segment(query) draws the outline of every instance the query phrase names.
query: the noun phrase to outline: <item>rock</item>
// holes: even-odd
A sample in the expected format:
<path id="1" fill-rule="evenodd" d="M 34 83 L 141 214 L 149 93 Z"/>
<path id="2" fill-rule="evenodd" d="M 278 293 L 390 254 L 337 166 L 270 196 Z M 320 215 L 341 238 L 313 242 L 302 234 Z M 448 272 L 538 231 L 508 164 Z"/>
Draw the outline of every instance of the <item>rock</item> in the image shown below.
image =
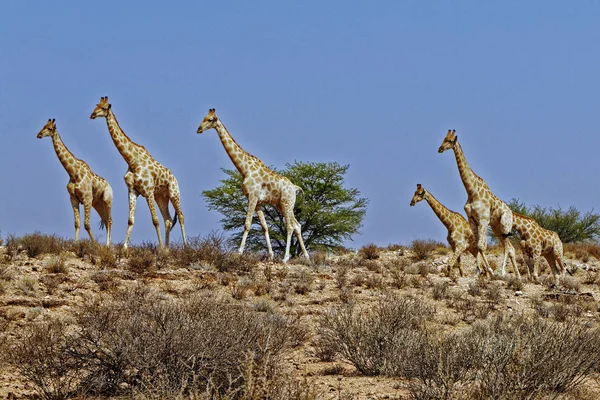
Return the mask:
<path id="1" fill-rule="evenodd" d="M 524 294 L 523 291 L 519 290 L 518 290 L 514 292 L 515 296 L 522 296 Z"/>

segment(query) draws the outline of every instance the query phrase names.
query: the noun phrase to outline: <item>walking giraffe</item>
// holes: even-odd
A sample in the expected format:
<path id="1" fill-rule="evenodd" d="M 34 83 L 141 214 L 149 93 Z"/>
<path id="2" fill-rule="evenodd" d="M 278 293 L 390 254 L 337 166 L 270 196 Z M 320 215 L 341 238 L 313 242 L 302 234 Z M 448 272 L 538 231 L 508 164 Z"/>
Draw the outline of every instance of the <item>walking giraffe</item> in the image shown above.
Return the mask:
<path id="1" fill-rule="evenodd" d="M 273 254 L 266 222 L 262 208 L 264 203 L 270 204 L 277 208 L 285 219 L 287 234 L 286 247 L 283 262 L 286 263 L 290 257 L 290 245 L 292 232 L 295 232 L 297 238 L 305 258 L 309 259 L 301 234 L 301 227 L 294 215 L 294 207 L 296 199 L 296 192 L 302 189 L 294 184 L 287 178 L 269 169 L 261 160 L 245 151 L 238 145 L 217 116 L 214 109 L 210 109 L 198 128 L 197 133 L 200 134 L 212 128 L 216 130 L 227 153 L 237 169 L 243 177 L 242 190 L 248 201 L 247 213 L 239 253 L 243 252 L 247 236 L 251 226 L 254 212 L 256 211 L 265 236 L 268 250 L 269 258 L 273 260 Z"/>
<path id="2" fill-rule="evenodd" d="M 49 119 L 48 121 L 37 135 L 38 140 L 49 135 L 52 139 L 55 151 L 61 163 L 67 172 L 70 178 L 67 188 L 74 214 L 75 236 L 75 240 L 79 241 L 80 223 L 80 216 L 79 205 L 84 204 L 84 227 L 88 233 L 91 240 L 95 241 L 91 228 L 90 221 L 90 213 L 92 207 L 96 210 L 101 219 L 101 226 L 105 226 L 107 232 L 106 241 L 106 245 L 109 246 L 111 242 L 111 237 L 112 223 L 111 212 L 113 197 L 112 189 L 106 180 L 93 172 L 86 162 L 75 157 L 64 144 L 56 128 L 55 119 Z"/>
<path id="3" fill-rule="evenodd" d="M 513 228 L 520 234 L 521 238 L 520 244 L 528 266 L 528 278 L 531 279 L 531 271 L 533 274 L 533 279 L 537 281 L 540 261 L 542 255 L 547 261 L 552 270 L 555 279 L 564 274 L 566 269 L 563 259 L 563 245 L 561 240 L 556 232 L 543 228 L 532 218 L 513 212 Z"/>
<path id="4" fill-rule="evenodd" d="M 477 249 L 475 239 L 472 231 L 466 219 L 460 214 L 449 209 L 443 205 L 428 191 L 419 184 L 418 184 L 409 206 L 413 206 L 420 201 L 426 200 L 432 209 L 447 229 L 448 233 L 447 240 L 453 250 L 453 254 L 448 262 L 447 273 L 449 276 L 453 267 L 458 266 L 460 275 L 464 277 L 464 272 L 461 263 L 461 257 L 465 251 L 469 251 L 477 259 Z"/>
<path id="5" fill-rule="evenodd" d="M 469 196 L 464 207 L 477 244 L 477 262 L 480 271 L 482 262 L 487 272 L 492 275 L 492 270 L 485 255 L 487 244 L 486 235 L 488 226 L 491 226 L 493 233 L 500 241 L 504 248 L 504 255 L 501 272 L 505 276 L 505 268 L 508 257 L 510 259 L 516 274 L 520 279 L 520 274 L 516 262 L 514 249 L 509 239 L 513 222 L 512 211 L 505 203 L 493 194 L 484 180 L 473 172 L 467 162 L 454 130 L 449 130 L 438 150 L 439 154 L 453 148 L 462 181 Z"/>
<path id="6" fill-rule="evenodd" d="M 129 212 L 128 227 L 123 248 L 127 248 L 134 222 L 134 216 L 136 207 L 137 197 L 141 195 L 146 198 L 158 239 L 160 248 L 163 244 L 161 239 L 159 223 L 154 203 L 155 200 L 164 219 L 165 229 L 165 246 L 169 245 L 170 232 L 179 218 L 184 246 L 187 242 L 184 226 L 184 217 L 180 203 L 180 193 L 177 180 L 169 169 L 157 162 L 144 147 L 133 142 L 123 131 L 119 125 L 107 97 L 102 97 L 89 118 L 105 117 L 109 132 L 118 150 L 128 164 L 128 169 L 124 179 L 128 189 L 129 205 Z M 170 200 L 176 212 L 175 218 L 171 219 L 168 205 Z"/>

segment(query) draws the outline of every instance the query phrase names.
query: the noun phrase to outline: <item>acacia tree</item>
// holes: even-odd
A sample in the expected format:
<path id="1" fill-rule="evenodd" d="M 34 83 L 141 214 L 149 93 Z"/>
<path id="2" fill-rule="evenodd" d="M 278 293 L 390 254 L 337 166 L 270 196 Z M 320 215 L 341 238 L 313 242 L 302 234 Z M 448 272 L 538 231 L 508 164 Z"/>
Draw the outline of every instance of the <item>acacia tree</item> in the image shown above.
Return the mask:
<path id="1" fill-rule="evenodd" d="M 352 239 L 353 234 L 357 234 L 365 215 L 368 199 L 361 197 L 358 189 L 344 187 L 344 176 L 350 165 L 341 165 L 336 162 L 322 163 L 314 163 L 297 161 L 292 164 L 286 164 L 286 169 L 277 173 L 289 178 L 293 183 L 301 187 L 303 191 L 298 193 L 294 211 L 296 218 L 301 226 L 304 243 L 308 250 L 331 250 L 342 245 L 343 241 Z M 224 231 L 237 231 L 232 238 L 237 244 L 241 241 L 247 208 L 247 199 L 241 191 L 242 177 L 237 170 L 221 169 L 227 176 L 217 188 L 203 192 L 209 209 L 219 211 L 223 216 L 221 221 Z M 282 254 L 285 250 L 286 238 L 286 229 L 283 217 L 275 207 L 265 204 L 263 208 L 272 242 L 273 250 Z M 253 218 L 253 223 L 248 235 L 246 245 L 253 251 L 265 249 L 264 235 L 257 218 Z M 293 234 L 289 253 L 293 256 L 300 255 L 300 249 L 296 238 Z"/>

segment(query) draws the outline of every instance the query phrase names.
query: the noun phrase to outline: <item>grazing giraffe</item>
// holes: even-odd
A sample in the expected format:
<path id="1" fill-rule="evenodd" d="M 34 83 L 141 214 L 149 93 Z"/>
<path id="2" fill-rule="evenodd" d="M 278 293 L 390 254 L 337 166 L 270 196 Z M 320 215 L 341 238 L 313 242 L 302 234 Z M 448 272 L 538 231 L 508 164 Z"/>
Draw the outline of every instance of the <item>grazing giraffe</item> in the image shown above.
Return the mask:
<path id="1" fill-rule="evenodd" d="M 106 240 L 106 245 L 109 246 L 111 242 L 112 219 L 111 212 L 113 197 L 112 189 L 106 180 L 93 172 L 86 162 L 75 157 L 64 144 L 56 128 L 55 119 L 49 119 L 48 121 L 37 135 L 38 140 L 49 135 L 52 139 L 55 151 L 61 163 L 67 172 L 70 178 L 67 188 L 74 213 L 75 236 L 75 240 L 79 241 L 80 221 L 80 216 L 79 205 L 84 204 L 84 226 L 91 240 L 95 241 L 91 228 L 90 221 L 90 213 L 92 207 L 96 210 L 101 219 L 101 227 L 105 225 L 107 233 Z"/>
<path id="2" fill-rule="evenodd" d="M 527 261 L 528 271 L 528 278 L 532 279 L 530 271 L 533 271 L 533 279 L 537 280 L 538 276 L 540 257 L 542 256 L 546 259 L 552 270 L 554 277 L 557 278 L 564 273 L 566 269 L 563 259 L 563 245 L 561 240 L 556 232 L 543 228 L 532 218 L 513 212 L 513 228 L 520 234 L 521 240 L 520 244 Z"/>
<path id="3" fill-rule="evenodd" d="M 477 263 L 479 267 L 483 263 L 488 274 L 493 272 L 485 255 L 487 245 L 486 234 L 488 226 L 491 226 L 493 233 L 500 241 L 504 248 L 504 255 L 501 272 L 505 276 L 505 268 L 508 257 L 510 259 L 516 274 L 520 279 L 520 274 L 516 262 L 514 249 L 508 238 L 512 229 L 512 212 L 508 205 L 494 195 L 483 179 L 474 173 L 467 162 L 454 130 L 449 130 L 438 150 L 439 154 L 453 148 L 462 181 L 469 196 L 464 207 L 477 244 Z"/>
<path id="4" fill-rule="evenodd" d="M 289 260 L 290 245 L 292 232 L 295 232 L 297 238 L 305 258 L 309 259 L 301 234 L 301 227 L 294 215 L 294 208 L 297 190 L 302 190 L 299 186 L 295 185 L 287 178 L 269 169 L 261 160 L 245 151 L 238 145 L 217 116 L 214 109 L 210 109 L 198 128 L 197 133 L 200 134 L 212 128 L 216 130 L 227 153 L 237 169 L 243 177 L 242 190 L 248 201 L 247 214 L 239 253 L 243 252 L 247 236 L 251 226 L 253 214 L 256 211 L 265 236 L 268 250 L 269 258 L 273 260 L 273 254 L 266 222 L 262 208 L 263 204 L 270 204 L 277 208 L 284 218 L 286 223 L 287 237 L 285 253 L 283 261 L 285 264 Z"/>
<path id="5" fill-rule="evenodd" d="M 428 191 L 421 186 L 421 184 L 417 184 L 417 188 L 409 205 L 414 206 L 418 201 L 426 200 L 434 212 L 448 230 L 447 240 L 453 250 L 453 254 L 448 263 L 447 270 L 449 276 L 453 267 L 458 266 L 460 275 L 464 277 L 464 272 L 461 263 L 461 257 L 467 249 L 476 259 L 477 255 L 477 249 L 474 236 L 469 224 L 465 218 L 460 214 L 449 209 L 443 205 Z"/>
<path id="6" fill-rule="evenodd" d="M 134 216 L 136 207 L 137 197 L 141 195 L 146 198 L 158 239 L 159 247 L 163 246 L 160 233 L 159 222 L 154 204 L 155 200 L 164 219 L 165 229 L 165 246 L 169 245 L 170 232 L 179 218 L 184 245 L 187 245 L 184 224 L 184 217 L 180 203 L 180 193 L 177 180 L 169 169 L 157 162 L 144 147 L 133 142 L 123 131 L 119 125 L 107 97 L 102 97 L 89 118 L 105 117 L 109 132 L 115 145 L 127 163 L 128 169 L 124 179 L 128 189 L 129 205 L 129 212 L 128 227 L 123 248 L 127 248 L 134 222 Z M 168 205 L 170 200 L 176 212 L 175 218 L 171 219 Z"/>

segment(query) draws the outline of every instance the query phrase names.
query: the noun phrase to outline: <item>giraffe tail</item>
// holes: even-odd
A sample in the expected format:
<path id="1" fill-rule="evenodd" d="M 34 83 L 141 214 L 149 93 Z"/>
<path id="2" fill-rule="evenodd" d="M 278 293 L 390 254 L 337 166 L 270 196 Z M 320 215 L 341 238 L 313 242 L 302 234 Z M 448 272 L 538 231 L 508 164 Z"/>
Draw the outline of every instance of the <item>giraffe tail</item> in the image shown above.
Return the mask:
<path id="1" fill-rule="evenodd" d="M 102 220 L 100 220 L 99 224 L 99 228 L 100 230 L 104 230 L 106 226 L 105 222 Z"/>
<path id="2" fill-rule="evenodd" d="M 176 224 L 178 219 L 176 212 L 175 214 L 172 225 L 171 224 L 170 232 Z"/>
<path id="3" fill-rule="evenodd" d="M 296 192 L 301 192 L 304 196 L 304 191 L 300 186 L 294 185 L 296 189 Z"/>

